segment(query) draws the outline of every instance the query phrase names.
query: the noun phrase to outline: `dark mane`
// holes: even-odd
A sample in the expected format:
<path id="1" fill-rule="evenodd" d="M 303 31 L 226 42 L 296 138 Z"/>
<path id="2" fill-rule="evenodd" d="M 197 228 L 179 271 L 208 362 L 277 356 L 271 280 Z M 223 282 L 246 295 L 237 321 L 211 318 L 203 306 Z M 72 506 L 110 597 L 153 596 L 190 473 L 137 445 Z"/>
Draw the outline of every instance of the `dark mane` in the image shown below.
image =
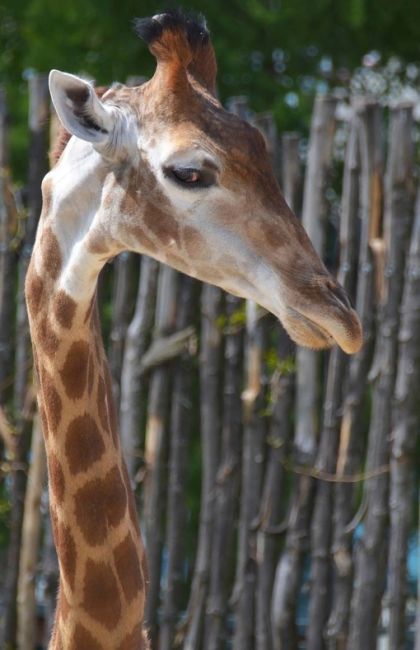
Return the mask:
<path id="1" fill-rule="evenodd" d="M 201 14 L 190 12 L 185 12 L 179 8 L 165 11 L 153 17 L 143 18 L 134 20 L 134 29 L 137 35 L 149 45 L 160 38 L 165 31 L 180 31 L 184 32 L 191 47 L 195 48 L 199 45 L 203 45 L 209 41 L 209 34 L 204 16 Z"/>

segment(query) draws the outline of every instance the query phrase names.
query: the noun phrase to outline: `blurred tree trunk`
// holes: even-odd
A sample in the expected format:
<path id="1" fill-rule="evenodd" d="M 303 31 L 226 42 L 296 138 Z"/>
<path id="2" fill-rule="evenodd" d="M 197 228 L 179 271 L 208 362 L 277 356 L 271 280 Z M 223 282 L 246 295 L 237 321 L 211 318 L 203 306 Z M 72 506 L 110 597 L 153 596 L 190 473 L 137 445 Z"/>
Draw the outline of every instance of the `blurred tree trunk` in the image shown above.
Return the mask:
<path id="1" fill-rule="evenodd" d="M 420 189 L 417 193 L 415 220 L 406 270 L 404 290 L 401 307 L 401 320 L 399 332 L 399 356 L 393 404 L 391 442 L 392 440 L 390 499 L 390 544 L 388 564 L 388 599 L 390 614 L 389 637 L 390 648 L 401 650 L 406 649 L 406 629 L 405 610 L 407 590 L 407 552 L 410 529 L 412 522 L 412 505 L 410 495 L 415 494 L 414 465 L 416 438 L 420 423 L 418 404 L 418 396 L 420 388 Z"/>
<path id="2" fill-rule="evenodd" d="M 17 603 L 18 609 L 18 621 L 17 640 L 19 650 L 33 650 L 36 628 L 36 607 L 35 586 L 40 542 L 41 522 L 41 515 L 40 504 L 42 493 L 46 478 L 46 459 L 44 441 L 39 416 L 34 417 L 31 450 L 31 457 L 25 501 L 20 560 Z"/>
<path id="3" fill-rule="evenodd" d="M 5 90 L 0 87 L 0 406 L 4 405 L 10 392 L 9 388 L 13 383 L 11 377 L 13 372 L 12 368 L 13 360 L 13 330 L 14 318 L 13 309 L 14 305 L 15 285 L 16 254 L 12 247 L 13 236 L 16 236 L 18 224 L 18 215 L 11 187 L 8 166 L 8 119 Z"/>
<path id="4" fill-rule="evenodd" d="M 382 137 L 382 108 L 377 104 L 359 99 L 353 106 L 355 113 L 360 161 L 359 199 L 360 235 L 356 297 L 356 309 L 362 324 L 364 340 L 362 349 L 348 360 L 348 372 L 342 411 L 339 447 L 336 469 L 337 476 L 352 475 L 359 471 L 363 460 L 363 415 L 368 369 L 371 361 L 374 332 L 375 299 L 374 292 L 374 260 L 370 243 L 378 238 L 381 223 L 382 205 L 383 146 Z M 335 483 L 334 490 L 332 546 L 333 562 L 332 591 L 332 606 L 325 634 L 329 650 L 345 650 L 347 644 L 350 604 L 353 582 L 352 542 L 354 530 L 352 520 L 355 513 L 355 500 L 356 492 L 354 483 Z"/>
<path id="5" fill-rule="evenodd" d="M 267 441 L 268 449 L 263 491 L 259 506 L 259 513 L 255 525 L 258 526 L 256 548 L 257 576 L 256 597 L 256 650 L 272 650 L 272 633 L 271 606 L 276 565 L 280 544 L 280 535 L 286 531 L 284 520 L 287 501 L 286 497 L 284 461 L 290 446 L 292 431 L 292 418 L 295 374 L 293 357 L 294 347 L 279 323 L 278 325 L 278 339 L 276 352 L 279 360 L 278 368 L 274 372 L 271 382 L 270 391 L 269 408 L 272 404 L 272 413 Z"/>
<path id="6" fill-rule="evenodd" d="M 366 468 L 368 472 L 377 472 L 388 465 L 390 452 L 389 439 L 391 428 L 391 407 L 396 371 L 398 342 L 399 310 L 403 287 L 404 268 L 413 216 L 413 181 L 412 110 L 407 107 L 399 107 L 391 112 L 388 161 L 385 182 L 384 242 L 385 258 L 384 279 L 373 365 L 369 377 L 372 384 L 372 412 L 369 431 L 367 463 Z M 367 508 L 363 537 L 357 549 L 355 565 L 355 577 L 350 624 L 349 650 L 371 650 L 376 644 L 378 619 L 381 599 L 385 585 L 387 544 L 386 531 L 389 478 L 388 473 L 383 472 L 369 478 L 365 483 L 365 496 Z"/>
<path id="7" fill-rule="evenodd" d="M 262 488 L 267 427 L 267 420 L 262 415 L 265 405 L 264 356 L 266 341 L 266 330 L 267 320 L 261 317 L 260 309 L 253 301 L 247 301 L 246 306 L 245 373 L 245 389 L 242 394 L 244 431 L 242 450 L 242 470 L 236 575 L 231 602 L 235 612 L 234 650 L 253 650 L 255 646 L 255 594 L 257 571 L 256 559 L 257 519 Z"/>
<path id="8" fill-rule="evenodd" d="M 163 589 L 162 622 L 160 628 L 160 650 L 170 650 L 180 644 L 175 641 L 175 630 L 182 608 L 182 589 L 185 585 L 186 530 L 187 526 L 186 485 L 188 474 L 188 447 L 190 443 L 192 424 L 192 398 L 194 371 L 191 353 L 187 352 L 174 363 L 170 433 L 169 477 L 168 482 L 168 508 L 166 542 L 168 557 L 167 582 Z M 197 299 L 197 283 L 192 278 L 182 275 L 180 281 L 176 326 L 176 332 L 184 329 L 193 321 L 193 309 L 196 313 Z"/>
<path id="9" fill-rule="evenodd" d="M 144 485 L 144 525 L 150 580 L 145 613 L 145 623 L 150 632 L 152 647 L 157 647 L 158 631 L 158 619 L 162 557 L 166 511 L 167 482 L 166 475 L 169 445 L 168 422 L 170 398 L 171 373 L 167 364 L 158 367 L 153 371 L 150 380 L 145 442 L 146 475 Z M 177 301 L 177 290 L 179 274 L 169 266 L 161 265 L 159 274 L 155 328 L 155 340 L 173 331 L 175 324 Z"/>
<path id="10" fill-rule="evenodd" d="M 332 522 L 333 484 L 322 479 L 318 481 L 311 529 L 311 588 L 306 639 L 307 650 L 321 650 L 325 647 L 324 638 L 324 628 L 328 615 L 331 602 L 330 586 L 331 582 L 331 560 L 330 553 Z M 357 119 L 354 117 L 351 124 L 344 169 L 339 239 L 340 243 L 340 261 L 338 275 L 338 280 L 349 296 L 354 295 L 355 274 L 357 267 L 357 221 L 359 205 L 359 160 Z M 321 432 L 316 464 L 316 469 L 321 473 L 333 474 L 335 470 L 339 439 L 340 420 L 344 387 L 346 383 L 347 357 L 336 345 L 330 353 L 328 366 Z"/>
<path id="11" fill-rule="evenodd" d="M 287 534 L 283 551 L 279 558 L 270 556 L 275 552 L 276 544 L 272 534 L 268 533 L 264 548 L 265 557 L 261 567 L 261 588 L 265 595 L 261 596 L 260 615 L 261 622 L 257 630 L 258 650 L 262 649 L 268 623 L 265 617 L 270 616 L 271 637 L 267 642 L 267 650 L 282 648 L 289 650 L 296 647 L 295 611 L 296 605 L 292 598 L 297 597 L 303 553 L 306 547 L 309 523 L 309 510 L 308 505 L 311 501 L 311 481 L 306 477 L 299 477 L 292 482 L 296 491 L 285 528 Z M 292 360 L 292 368 L 279 376 L 279 396 L 274 409 L 270 437 L 275 442 L 269 453 L 267 473 L 267 487 L 272 484 L 271 502 L 273 520 L 280 509 L 280 502 L 283 495 L 280 486 L 282 472 L 278 463 L 285 459 L 286 449 L 285 444 L 293 432 L 288 430 L 292 425 L 290 414 L 294 407 L 294 392 L 296 380 L 294 346 L 285 332 L 280 337 L 279 355 L 281 359 Z M 300 138 L 294 133 L 285 133 L 282 138 L 282 185 L 285 199 L 292 210 L 296 213 L 300 186 L 299 146 Z M 304 448 L 297 455 L 302 458 L 306 457 Z M 268 589 L 270 589 L 270 605 L 268 601 Z M 276 474 L 277 488 L 273 475 Z M 266 631 L 258 633 L 261 628 Z"/>
<path id="12" fill-rule="evenodd" d="M 133 253 L 128 251 L 124 251 L 114 260 L 112 297 L 111 301 L 112 307 L 111 329 L 110 334 L 108 354 L 113 387 L 114 398 L 117 405 L 120 403 L 121 374 L 124 354 L 124 348 L 127 331 L 133 312 L 133 308 L 135 292 L 135 275 L 134 270 L 138 271 L 138 257 Z"/>
<path id="13" fill-rule="evenodd" d="M 314 490 L 313 479 L 308 476 L 295 476 L 291 488 L 291 503 L 287 526 L 287 532 L 284 547 L 277 564 L 273 588 L 272 604 L 271 609 L 273 636 L 273 650 L 298 650 L 298 634 L 296 624 L 296 614 L 299 600 L 301 576 L 304 553 L 308 550 L 309 542 L 309 527 L 312 510 Z"/>
<path id="14" fill-rule="evenodd" d="M 43 580 L 44 627 L 44 644 L 47 648 L 50 640 L 54 621 L 59 583 L 59 571 L 58 560 L 54 543 L 51 526 L 51 519 L 47 511 L 44 521 L 43 539 L 41 569 Z"/>
<path id="15" fill-rule="evenodd" d="M 187 630 L 183 650 L 194 650 L 200 646 L 202 638 L 206 600 L 209 588 L 212 531 L 215 507 L 216 474 L 219 462 L 220 438 L 222 379 L 221 369 L 222 331 L 220 324 L 222 293 L 219 288 L 204 283 L 201 298 L 201 339 L 200 362 L 200 412 L 202 475 L 200 518 L 196 559 L 187 613 Z"/>
<path id="16" fill-rule="evenodd" d="M 140 278 L 134 315 L 127 330 L 126 342 L 121 374 L 120 421 L 121 442 L 129 475 L 133 481 L 138 464 L 140 437 L 146 405 L 145 391 L 148 380 L 140 371 L 140 363 L 149 343 L 155 313 L 156 293 L 159 264 L 151 258 L 144 256 L 141 260 Z"/>
<path id="17" fill-rule="evenodd" d="M 17 256 L 13 241 L 18 231 L 19 216 L 7 170 L 0 168 L 0 405 L 4 405 L 9 399 L 13 385 L 13 364 L 14 348 L 13 331 L 14 327 L 15 285 L 16 276 Z"/>
<path id="18" fill-rule="evenodd" d="M 41 75 L 31 77 L 29 81 L 29 97 L 30 101 L 29 114 L 30 141 L 29 150 L 28 205 L 28 215 L 22 249 L 20 253 L 17 295 L 17 303 L 14 398 L 17 439 L 15 460 L 20 465 L 26 463 L 30 442 L 31 418 L 31 410 L 28 406 L 31 369 L 30 336 L 24 294 L 24 282 L 31 254 L 42 204 L 41 181 L 47 170 L 47 127 L 49 111 L 49 99 L 47 78 Z M 0 638 L 0 645 L 14 647 L 16 640 L 16 605 L 23 510 L 26 486 L 26 474 L 21 468 L 11 473 L 11 511 L 8 566 L 5 584 L 6 600 L 3 628 Z"/>
<path id="19" fill-rule="evenodd" d="M 303 198 L 302 223 L 311 240 L 316 251 L 322 260 L 325 251 L 326 231 L 328 212 L 325 196 L 325 191 L 332 161 L 335 120 L 336 100 L 330 97 L 318 96 L 313 109 Z M 315 458 L 319 425 L 318 418 L 320 353 L 304 348 L 297 348 L 297 370 L 295 444 L 297 463 L 312 464 Z"/>
<path id="20" fill-rule="evenodd" d="M 204 642 L 203 650 L 222 650 L 226 637 L 226 624 L 229 586 L 231 577 L 231 568 L 234 561 L 234 544 L 235 536 L 234 523 L 236 519 L 239 488 L 242 434 L 242 415 L 241 400 L 243 341 L 242 329 L 236 325 L 238 312 L 242 309 L 243 301 L 230 295 L 226 295 L 226 315 L 228 324 L 225 343 L 223 403 L 222 436 L 220 455 L 220 465 L 217 472 L 216 481 L 210 573 L 210 583 L 206 611 Z"/>
<path id="21" fill-rule="evenodd" d="M 283 465 L 292 435 L 292 420 L 290 415 L 293 409 L 295 380 L 295 347 L 279 322 L 277 328 L 277 347 L 275 351 L 280 366 L 274 371 L 270 389 L 271 393 L 269 405 L 273 404 L 268 439 L 267 461 L 262 496 L 259 508 L 256 552 L 257 568 L 256 609 L 256 650 L 272 650 L 273 644 L 272 617 L 272 600 L 276 566 L 279 548 L 279 536 L 287 530 L 281 519 L 284 515 L 287 501 L 284 489 L 285 474 Z M 281 171 L 281 183 L 286 201 L 296 213 L 300 187 L 299 136 L 293 133 L 287 133 L 282 136 L 280 165 Z"/>

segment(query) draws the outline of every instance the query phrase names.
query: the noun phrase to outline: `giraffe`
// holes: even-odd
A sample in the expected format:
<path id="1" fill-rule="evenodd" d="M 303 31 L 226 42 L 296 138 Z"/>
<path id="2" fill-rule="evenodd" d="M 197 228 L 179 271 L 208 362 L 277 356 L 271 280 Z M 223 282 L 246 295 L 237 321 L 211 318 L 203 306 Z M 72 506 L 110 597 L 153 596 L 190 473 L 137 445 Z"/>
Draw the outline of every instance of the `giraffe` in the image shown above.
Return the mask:
<path id="1" fill-rule="evenodd" d="M 90 83 L 74 75 L 53 70 L 49 79 L 52 101 L 68 135 L 63 139 L 61 157 L 42 182 L 43 208 L 26 282 L 26 293 L 48 467 L 51 518 L 60 567 L 60 582 L 56 615 L 50 649 L 135 650 L 149 648 L 143 620 L 148 568 L 130 484 L 122 457 L 108 367 L 101 336 L 95 296 L 98 276 L 105 262 L 125 249 L 148 255 L 190 275 L 257 302 L 276 315 L 296 342 L 317 349 L 337 344 L 347 353 L 357 352 L 362 342 L 361 324 L 346 295 L 318 258 L 301 224 L 286 205 L 273 174 L 263 139 L 258 130 L 223 109 L 215 95 L 216 60 L 204 19 L 173 11 L 137 21 L 136 30 L 157 60 L 153 78 L 140 87 L 114 86 L 99 99 Z"/>

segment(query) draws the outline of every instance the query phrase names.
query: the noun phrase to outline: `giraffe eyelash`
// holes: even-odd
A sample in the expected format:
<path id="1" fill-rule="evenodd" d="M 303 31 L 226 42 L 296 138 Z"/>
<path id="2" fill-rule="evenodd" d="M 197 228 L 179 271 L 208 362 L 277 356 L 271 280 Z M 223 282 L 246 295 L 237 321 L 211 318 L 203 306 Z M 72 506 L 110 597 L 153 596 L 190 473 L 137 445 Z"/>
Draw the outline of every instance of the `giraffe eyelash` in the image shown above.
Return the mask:
<path id="1" fill-rule="evenodd" d="M 214 171 L 209 169 L 199 169 L 192 167 L 171 166 L 164 168 L 164 175 L 172 181 L 176 183 L 180 186 L 189 189 L 204 188 L 208 188 L 216 183 L 216 177 Z"/>

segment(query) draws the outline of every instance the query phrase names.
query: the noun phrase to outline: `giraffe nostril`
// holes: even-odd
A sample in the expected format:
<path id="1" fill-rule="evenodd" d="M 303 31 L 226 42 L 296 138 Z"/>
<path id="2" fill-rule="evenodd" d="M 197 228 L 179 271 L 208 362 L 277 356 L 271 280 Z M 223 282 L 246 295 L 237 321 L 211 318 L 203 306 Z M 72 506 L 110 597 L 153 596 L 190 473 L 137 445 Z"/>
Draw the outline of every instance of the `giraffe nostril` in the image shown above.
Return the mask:
<path id="1" fill-rule="evenodd" d="M 330 282 L 327 284 L 329 291 L 339 303 L 347 309 L 355 309 L 351 299 L 343 288 L 338 284 L 334 284 Z"/>

